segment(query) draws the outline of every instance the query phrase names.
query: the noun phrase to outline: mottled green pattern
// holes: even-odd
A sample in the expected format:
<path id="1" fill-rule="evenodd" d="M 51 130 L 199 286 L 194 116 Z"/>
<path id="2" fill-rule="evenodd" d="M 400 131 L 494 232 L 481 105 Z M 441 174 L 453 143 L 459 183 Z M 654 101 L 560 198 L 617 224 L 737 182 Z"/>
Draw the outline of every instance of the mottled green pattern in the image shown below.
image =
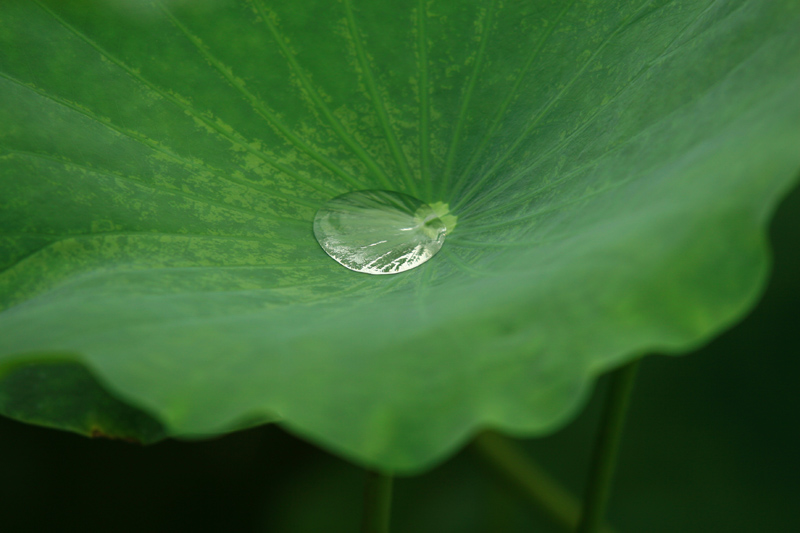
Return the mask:
<path id="1" fill-rule="evenodd" d="M 85 365 L 117 396 L 157 417 L 171 435 L 227 432 L 244 422 L 278 416 L 284 426 L 358 462 L 411 472 L 442 458 L 482 425 L 528 434 L 547 432 L 570 419 L 596 374 L 647 351 L 685 352 L 742 315 L 757 297 L 768 267 L 764 231 L 769 214 L 800 168 L 800 5 L 794 0 L 572 0 L 339 0 L 161 0 L 4 0 L 0 10 L 0 367 L 57 354 Z M 423 266 L 396 276 L 360 276 L 332 262 L 314 241 L 311 225 L 316 209 L 333 196 L 359 189 L 389 189 L 449 205 L 459 222 L 440 253 Z"/>

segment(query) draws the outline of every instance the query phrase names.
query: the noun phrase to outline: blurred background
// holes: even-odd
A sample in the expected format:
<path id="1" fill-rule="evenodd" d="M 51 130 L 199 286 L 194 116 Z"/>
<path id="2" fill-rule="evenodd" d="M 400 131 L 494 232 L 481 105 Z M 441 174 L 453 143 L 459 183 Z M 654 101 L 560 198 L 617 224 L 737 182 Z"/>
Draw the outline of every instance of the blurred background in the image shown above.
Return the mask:
<path id="1" fill-rule="evenodd" d="M 641 364 L 608 516 L 619 532 L 800 532 L 800 393 L 800 190 L 796 190 L 782 202 L 769 232 L 774 248 L 774 271 L 763 300 L 742 322 L 695 353 L 682 357 L 650 356 Z M 0 530 L 9 533 L 32 531 L 111 531 L 351 532 L 359 530 L 364 471 L 268 425 L 204 442 L 167 441 L 148 447 L 101 439 L 92 439 L 0 419 Z M 396 479 L 392 533 L 559 532 L 546 518 L 492 472 L 469 446 L 447 462 L 419 477 Z M 578 495 L 582 492 L 606 383 L 604 378 L 581 416 L 559 432 L 547 438 L 521 441 L 528 453 Z"/>

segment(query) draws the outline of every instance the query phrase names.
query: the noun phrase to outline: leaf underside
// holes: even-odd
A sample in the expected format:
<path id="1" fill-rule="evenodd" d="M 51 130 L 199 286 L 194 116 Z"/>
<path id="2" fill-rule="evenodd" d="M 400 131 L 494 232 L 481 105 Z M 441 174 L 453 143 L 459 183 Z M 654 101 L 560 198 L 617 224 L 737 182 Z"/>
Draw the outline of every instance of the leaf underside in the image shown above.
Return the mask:
<path id="1" fill-rule="evenodd" d="M 35 379 L 42 398 L 72 397 L 76 366 L 91 370 L 130 423 L 106 423 L 112 434 L 145 441 L 157 439 L 162 426 L 131 423 L 126 403 L 148 413 L 162 425 L 166 436 L 219 435 L 254 420 L 275 420 L 328 449 L 371 467 L 410 472 L 430 466 L 487 425 L 518 434 L 538 435 L 557 428 L 571 418 L 598 374 L 649 351 L 684 353 L 733 322 L 752 305 L 763 285 L 768 263 L 764 230 L 775 203 L 791 186 L 800 164 L 800 5 L 795 0 L 611 1 L 122 0 L 6 0 L 0 6 L 0 371 L 29 362 L 67 360 L 35 377 L 36 370 L 15 370 L 0 382 L 0 409 L 7 415 L 55 427 L 91 432 L 92 401 L 27 402 L 25 379 Z M 441 252 L 421 267 L 393 276 L 370 276 L 346 270 L 330 259 L 313 240 L 312 220 L 319 205 L 339 194 L 362 189 L 398 190 L 427 202 L 443 202 L 459 217 Z"/>

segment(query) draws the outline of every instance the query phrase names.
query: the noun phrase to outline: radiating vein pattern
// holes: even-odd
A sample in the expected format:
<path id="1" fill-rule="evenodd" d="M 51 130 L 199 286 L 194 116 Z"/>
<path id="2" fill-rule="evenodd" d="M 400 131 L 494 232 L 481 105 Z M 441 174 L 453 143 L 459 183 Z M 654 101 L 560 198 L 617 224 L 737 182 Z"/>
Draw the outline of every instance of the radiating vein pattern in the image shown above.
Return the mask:
<path id="1" fill-rule="evenodd" d="M 761 48 L 744 44 L 693 81 L 696 91 L 653 101 L 656 79 L 688 67 L 684 56 L 709 42 L 734 43 L 733 33 L 718 30 L 719 22 L 746 29 L 749 17 L 770 9 L 747 2 L 611 2 L 598 6 L 582 0 L 521 2 L 421 0 L 396 4 L 350 0 L 318 4 L 310 11 L 272 0 L 243 0 L 192 7 L 173 0 L 139 2 L 136 14 L 108 6 L 97 17 L 72 2 L 12 1 L 4 9 L 7 27 L 24 28 L 27 19 L 36 21 L 0 63 L 0 96 L 8 103 L 3 114 L 5 124 L 28 124 L 0 132 L 0 163 L 32 177 L 30 182 L 58 192 L 56 215 L 32 215 L 33 192 L 7 179 L 1 192 L 20 201 L 7 205 L 0 268 L 37 259 L 37 249 L 59 250 L 58 241 L 96 234 L 142 234 L 257 239 L 298 250 L 313 250 L 312 219 L 326 200 L 357 190 L 386 190 L 452 206 L 462 222 L 451 243 L 462 251 L 443 255 L 422 286 L 453 276 L 488 277 L 507 250 L 532 249 L 576 229 L 584 216 L 649 175 L 657 176 L 673 162 L 656 149 L 651 162 L 643 158 L 635 170 L 623 163 L 687 113 L 724 92 L 729 77 L 759 60 Z M 687 135 L 681 149 L 690 154 L 694 141 Z M 72 83 L 77 68 L 88 83 Z M 469 247 L 490 252 L 463 255 Z M 147 38 L 118 39 L 124 33 Z M 647 48 L 638 45 L 652 34 Z M 665 23 L 670 31 L 654 32 Z"/>
<path id="2" fill-rule="evenodd" d="M 209 129 L 235 145 L 238 149 L 243 150 L 260 159 L 277 170 L 297 181 L 325 193 L 329 193 L 333 190 L 309 179 L 244 139 L 227 125 L 217 119 L 195 109 L 186 97 L 158 86 L 143 76 L 140 71 L 131 67 L 111 54 L 84 33 L 47 7 L 39 0 L 33 0 L 38 4 L 62 26 L 98 52 L 103 58 L 124 71 L 136 82 L 146 87 L 175 105 Z"/>
<path id="3" fill-rule="evenodd" d="M 367 152 L 364 148 L 344 127 L 331 110 L 319 93 L 319 89 L 315 87 L 295 58 L 295 54 L 290 48 L 278 29 L 276 24 L 273 20 L 274 15 L 268 12 L 262 0 L 255 0 L 254 4 L 261 18 L 262 22 L 266 25 L 289 64 L 293 73 L 298 79 L 303 89 L 308 95 L 314 105 L 324 116 L 337 135 L 358 157 L 366 166 L 381 182 L 385 187 L 391 187 L 391 183 L 385 172 Z"/>
<path id="4" fill-rule="evenodd" d="M 796 180 L 800 159 L 800 2 L 782 0 L 0 0 L 0 373 L 39 354 L 70 357 L 96 374 L 111 392 L 157 417 L 169 435 L 215 435 L 247 422 L 281 419 L 291 430 L 372 467 L 398 473 L 418 471 L 442 459 L 477 428 L 490 426 L 540 434 L 563 424 L 590 388 L 589 378 L 655 346 L 676 353 L 699 344 L 746 312 L 761 288 L 768 268 L 765 228 L 775 205 Z M 37 406 L 38 423 L 66 427 Z M 0 415 L 8 393 L 0 379 Z"/>

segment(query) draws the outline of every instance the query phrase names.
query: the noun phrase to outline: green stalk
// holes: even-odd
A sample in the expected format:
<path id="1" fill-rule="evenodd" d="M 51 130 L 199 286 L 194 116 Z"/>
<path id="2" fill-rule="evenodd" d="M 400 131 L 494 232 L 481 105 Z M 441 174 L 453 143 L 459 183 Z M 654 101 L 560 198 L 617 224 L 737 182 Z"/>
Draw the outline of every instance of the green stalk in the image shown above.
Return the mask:
<path id="1" fill-rule="evenodd" d="M 603 416 L 592 459 L 590 474 L 582 516 L 576 533 L 597 533 L 600 529 L 610 493 L 613 476 L 621 440 L 625 417 L 629 405 L 639 359 L 612 372 L 610 387 Z"/>
<path id="2" fill-rule="evenodd" d="M 580 501 L 532 459 L 514 441 L 494 432 L 487 431 L 477 435 L 472 444 L 474 449 L 508 482 L 536 505 L 556 524 L 560 526 L 566 531 L 574 531 L 580 515 Z M 605 533 L 614 533 L 610 527 L 604 527 L 601 531 Z"/>
<path id="3" fill-rule="evenodd" d="M 365 484 L 363 517 L 362 522 L 362 533 L 389 533 L 392 486 L 393 478 L 389 475 L 374 471 L 368 471 Z"/>

